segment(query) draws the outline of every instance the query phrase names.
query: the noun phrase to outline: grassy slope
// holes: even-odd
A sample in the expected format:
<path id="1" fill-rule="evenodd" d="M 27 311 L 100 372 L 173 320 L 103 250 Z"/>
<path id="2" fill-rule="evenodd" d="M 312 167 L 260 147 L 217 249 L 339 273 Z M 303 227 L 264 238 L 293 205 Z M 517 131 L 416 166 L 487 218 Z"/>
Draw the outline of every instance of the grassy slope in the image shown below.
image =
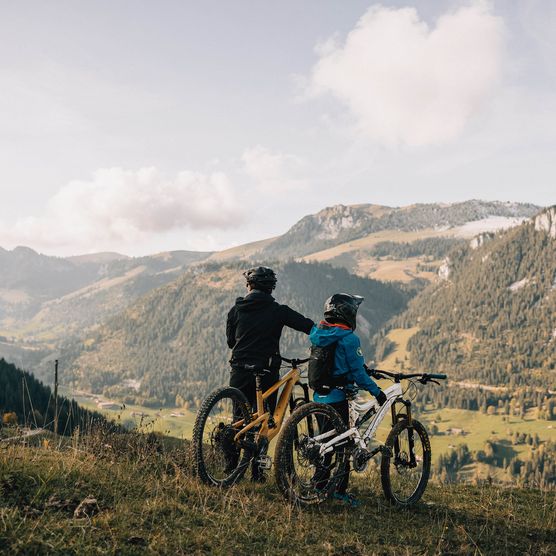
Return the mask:
<path id="1" fill-rule="evenodd" d="M 374 232 L 362 238 L 354 240 L 320 251 L 305 256 L 303 259 L 307 261 L 313 261 L 324 262 L 329 260 L 342 254 L 363 249 L 368 249 L 380 242 L 386 241 L 407 242 L 432 237 L 453 237 L 455 228 L 448 230 L 423 229 L 421 230 L 408 232 L 395 230 L 387 230 L 379 232 Z"/>
<path id="2" fill-rule="evenodd" d="M 360 494 L 364 504 L 354 511 L 329 503 L 318 508 L 301 511 L 285 505 L 273 483 L 255 487 L 246 482 L 224 492 L 202 486 L 190 474 L 185 450 L 177 446 L 172 453 L 159 445 L 148 445 L 144 437 L 130 442 L 117 438 L 98 438 L 78 443 L 79 451 L 69 447 L 63 451 L 13 446 L 0 451 L 0 546 L 9 553 L 90 554 L 135 554 L 156 553 L 179 554 L 283 554 L 306 553 L 339 554 L 554 554 L 556 542 L 553 532 L 556 521 L 555 494 L 528 490 L 499 489 L 494 487 L 429 486 L 421 503 L 411 511 L 395 509 L 386 504 L 375 480 L 370 486 L 354 479 L 354 490 Z M 92 518 L 75 519 L 72 512 L 81 499 L 91 495 L 97 498 L 100 512 Z"/>
<path id="3" fill-rule="evenodd" d="M 134 405 L 122 405 L 117 408 L 102 408 L 96 403 L 96 399 L 105 400 L 100 396 L 96 396 L 90 395 L 86 396 L 73 394 L 71 397 L 81 406 L 87 409 L 98 411 L 110 419 L 122 423 L 131 422 L 135 423 L 135 427 L 144 430 L 158 432 L 175 438 L 186 439 L 191 439 L 196 412 L 181 408 L 166 408 L 156 409 Z M 172 414 L 184 414 L 179 416 L 172 416 Z"/>
<path id="4" fill-rule="evenodd" d="M 405 361 L 406 368 L 408 363 L 409 353 L 407 350 L 407 344 L 409 340 L 417 331 L 419 327 L 411 327 L 413 328 L 401 329 L 391 329 L 387 335 L 387 338 L 394 342 L 396 346 L 393 352 L 388 355 L 384 360 L 378 363 L 377 367 L 387 370 L 401 371 L 400 361 Z M 398 363 L 395 362 L 397 358 Z"/>
<path id="5" fill-rule="evenodd" d="M 421 263 L 425 263 L 428 265 L 440 266 L 441 261 L 425 261 L 425 257 L 412 257 L 404 259 L 388 259 L 384 258 L 380 259 L 370 257 L 359 260 L 356 270 L 357 274 L 370 277 L 377 280 L 388 281 L 392 281 L 409 282 L 416 278 L 423 278 L 430 281 L 434 280 L 437 276 L 435 272 L 418 270 L 417 266 Z"/>

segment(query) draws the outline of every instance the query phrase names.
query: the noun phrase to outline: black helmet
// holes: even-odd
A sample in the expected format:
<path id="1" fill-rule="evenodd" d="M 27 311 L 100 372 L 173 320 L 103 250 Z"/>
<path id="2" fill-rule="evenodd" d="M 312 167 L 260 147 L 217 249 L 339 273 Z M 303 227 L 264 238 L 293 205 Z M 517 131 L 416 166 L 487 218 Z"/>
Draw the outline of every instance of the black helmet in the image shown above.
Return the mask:
<path id="1" fill-rule="evenodd" d="M 326 300 L 324 307 L 324 316 L 327 321 L 332 322 L 339 321 L 349 326 L 354 330 L 356 329 L 356 317 L 359 305 L 365 300 L 361 296 L 344 293 L 339 293 L 333 295 Z"/>
<path id="2" fill-rule="evenodd" d="M 246 271 L 242 274 L 246 277 L 247 284 L 252 286 L 253 288 L 264 291 L 269 293 L 274 290 L 277 282 L 276 276 L 273 270 L 267 267 L 261 267 L 253 268 Z"/>

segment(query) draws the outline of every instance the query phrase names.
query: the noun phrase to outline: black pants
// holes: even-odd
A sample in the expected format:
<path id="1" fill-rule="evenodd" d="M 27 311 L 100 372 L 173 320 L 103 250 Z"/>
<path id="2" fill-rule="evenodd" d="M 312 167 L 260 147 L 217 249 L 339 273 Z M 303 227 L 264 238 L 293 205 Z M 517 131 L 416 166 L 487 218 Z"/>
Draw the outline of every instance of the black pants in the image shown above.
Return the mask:
<path id="1" fill-rule="evenodd" d="M 241 369 L 232 369 L 231 372 L 229 385 L 240 390 L 244 393 L 252 407 L 254 412 L 256 409 L 256 380 L 255 376 L 252 372 Z M 263 374 L 261 378 L 261 387 L 263 392 L 276 383 L 279 379 L 279 368 Z M 262 480 L 265 476 L 254 459 L 252 469 L 253 480 Z M 275 409 L 277 401 L 277 392 L 266 398 L 265 404 L 267 402 L 269 411 L 273 413 Z M 239 411 L 235 418 L 240 420 L 241 414 Z"/>
<path id="2" fill-rule="evenodd" d="M 254 410 L 256 410 L 256 389 L 255 376 L 252 372 L 241 369 L 231 369 L 229 386 L 237 388 L 243 392 Z M 265 373 L 261 378 L 261 384 L 263 392 L 276 383 L 279 379 L 279 368 Z M 277 401 L 277 392 L 268 397 L 266 401 L 268 405 L 270 412 L 273 413 L 275 409 Z"/>
<path id="3" fill-rule="evenodd" d="M 343 401 L 327 404 L 335 409 L 339 414 L 346 425 L 346 427 L 349 427 L 349 408 L 347 399 Z M 349 459 L 347 459 L 344 477 L 343 476 L 340 480 L 339 484 L 336 490 L 339 494 L 345 494 L 348 486 L 350 467 Z M 332 425 L 329 419 L 325 419 L 322 417 L 316 417 L 319 424 L 319 432 L 322 433 L 329 431 L 333 429 Z M 330 470 L 325 468 L 322 472 L 318 472 L 318 478 L 316 475 L 314 480 L 327 482 L 330 476 Z M 330 465 L 332 460 L 332 453 L 331 453 L 327 455 L 326 454 L 324 463 L 326 468 Z M 326 485 L 323 483 L 322 488 Z"/>

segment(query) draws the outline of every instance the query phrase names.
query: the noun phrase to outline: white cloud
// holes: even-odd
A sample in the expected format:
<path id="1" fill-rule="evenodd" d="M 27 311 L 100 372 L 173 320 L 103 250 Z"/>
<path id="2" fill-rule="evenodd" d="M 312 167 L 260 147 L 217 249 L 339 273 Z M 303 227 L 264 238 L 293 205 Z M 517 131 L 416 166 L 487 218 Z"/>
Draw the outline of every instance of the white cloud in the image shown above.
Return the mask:
<path id="1" fill-rule="evenodd" d="M 95 172 L 92 181 L 73 181 L 60 189 L 48 202 L 42 216 L 21 218 L 12 226 L 0 228 L 0 235 L 3 244 L 21 244 L 51 248 L 74 248 L 80 252 L 90 249 L 105 249 L 115 243 L 132 245 L 155 234 L 162 234 L 182 229 L 210 231 L 234 227 L 243 219 L 235 191 L 226 175 L 218 172 L 207 174 L 183 171 L 172 177 L 166 176 L 153 167 L 131 171 L 119 168 L 101 169 Z"/>
<path id="2" fill-rule="evenodd" d="M 279 195 L 293 190 L 306 189 L 308 184 L 303 175 L 305 168 L 304 162 L 301 158 L 294 155 L 275 152 L 258 145 L 244 150 L 241 158 L 243 163 L 245 172 L 255 183 L 258 190 L 266 194 L 274 194 Z"/>
<path id="3" fill-rule="evenodd" d="M 494 16 L 488 3 L 478 2 L 440 17 L 432 28 L 422 21 L 414 8 L 392 9 L 374 5 L 363 15 L 343 43 L 334 37 L 317 48 L 319 59 L 312 71 L 309 88 L 311 94 L 331 93 L 347 106 L 356 119 L 359 130 L 374 141 L 387 146 L 405 145 L 420 146 L 445 143 L 459 136 L 472 116 L 476 114 L 492 96 L 500 80 L 503 62 L 505 26 L 501 18 Z"/>

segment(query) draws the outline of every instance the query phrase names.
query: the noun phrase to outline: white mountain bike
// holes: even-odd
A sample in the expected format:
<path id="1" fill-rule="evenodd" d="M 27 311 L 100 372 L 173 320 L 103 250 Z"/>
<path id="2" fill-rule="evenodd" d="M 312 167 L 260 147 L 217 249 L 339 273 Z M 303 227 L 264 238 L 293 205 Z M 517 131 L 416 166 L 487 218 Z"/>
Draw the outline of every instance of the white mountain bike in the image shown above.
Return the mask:
<path id="1" fill-rule="evenodd" d="M 421 373 L 407 374 L 371 369 L 366 370 L 372 378 L 393 380 L 394 384 L 384 390 L 388 400 L 380 407 L 375 398 L 367 401 L 357 399 L 357 390 L 347 391 L 349 410 L 349 429 L 336 410 L 329 405 L 313 402 L 302 405 L 293 413 L 284 426 L 275 451 L 275 473 L 278 486 L 285 497 L 291 502 L 302 505 L 317 504 L 331 496 L 344 476 L 351 471 L 363 472 L 372 458 L 381 452 L 381 483 L 386 498 L 397 506 L 410 506 L 420 499 L 427 485 L 431 462 L 431 449 L 428 435 L 423 425 L 412 417 L 410 401 L 405 399 L 401 381 L 406 379 L 410 385 L 436 383 L 438 379 L 445 379 L 447 375 Z M 370 445 L 380 424 L 390 411 L 392 419 L 392 427 L 384 444 L 370 449 Z"/>

